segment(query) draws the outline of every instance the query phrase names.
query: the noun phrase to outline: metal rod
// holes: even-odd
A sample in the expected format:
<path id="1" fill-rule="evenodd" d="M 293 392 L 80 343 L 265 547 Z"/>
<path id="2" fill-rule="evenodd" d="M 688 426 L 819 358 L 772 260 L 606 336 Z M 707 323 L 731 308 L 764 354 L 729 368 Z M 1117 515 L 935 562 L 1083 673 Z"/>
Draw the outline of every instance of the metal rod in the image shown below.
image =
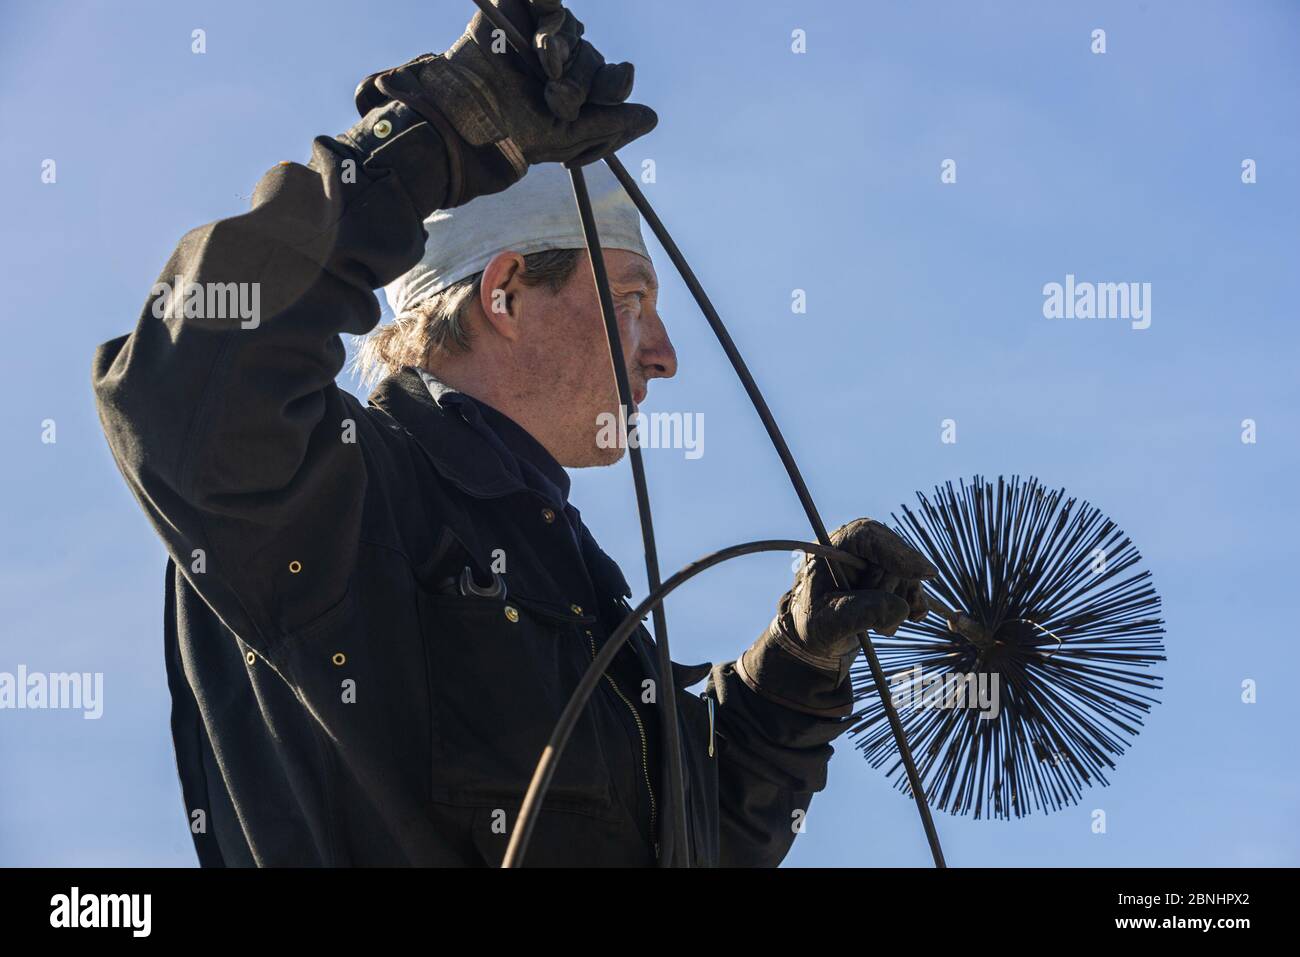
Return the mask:
<path id="1" fill-rule="evenodd" d="M 676 691 L 669 648 L 666 619 L 661 603 L 654 607 L 654 630 L 661 684 L 657 697 L 662 737 L 667 753 L 666 769 L 667 787 L 661 787 L 661 796 L 665 799 L 661 824 L 661 866 L 690 866 L 684 794 L 684 775 L 677 712 Z M 630 412 L 633 403 L 617 320 L 594 216 L 582 168 L 572 167 L 570 174 L 601 307 L 621 408 Z M 652 593 L 660 587 L 659 568 L 648 490 L 639 441 L 633 441 L 637 429 L 633 423 L 626 430 L 643 540 L 648 587 Z M 671 830 L 666 836 L 662 830 L 665 826 Z"/>
<path id="2" fill-rule="evenodd" d="M 829 547 L 830 540 L 823 522 L 799 469 L 767 404 L 723 322 L 687 261 L 633 178 L 615 155 L 611 154 L 605 160 L 659 240 L 708 321 L 759 416 L 786 471 L 819 543 Z M 887 690 L 886 680 L 873 644 L 868 634 L 863 632 L 858 638 L 896 741 L 936 867 L 946 866 L 923 786 L 906 739 L 906 734 Z M 835 564 L 824 558 L 837 587 L 843 587 L 843 579 L 837 574 Z"/>
<path id="3" fill-rule="evenodd" d="M 601 677 L 644 616 L 662 603 L 671 592 L 703 571 L 734 558 L 759 552 L 800 550 L 825 556 L 833 553 L 837 560 L 854 567 L 866 567 L 866 562 L 854 555 L 816 544 L 792 540 L 763 540 L 732 546 L 713 553 L 681 569 L 655 589 L 624 618 L 589 665 L 558 719 L 528 787 L 502 863 L 503 868 L 519 867 L 529 844 L 542 801 L 576 723 Z"/>
<path id="4" fill-rule="evenodd" d="M 653 231 L 696 300 L 751 400 L 787 472 L 819 543 L 830 548 L 829 535 L 798 468 L 767 404 L 721 319 L 686 260 L 634 180 L 614 154 L 604 159 Z M 936 867 L 946 867 L 937 833 L 903 727 L 887 691 L 885 676 L 869 634 L 863 633 L 858 638 L 898 747 Z M 545 80 L 545 74 L 535 55 L 530 56 L 531 46 L 521 32 L 487 0 L 473 0 L 486 18 L 501 30 L 533 75 Z M 842 587 L 843 579 L 837 574 L 835 564 L 824 558 L 834 581 Z M 676 743 L 680 761 L 680 741 L 675 722 L 670 731 L 670 745 Z M 648 516 L 648 502 L 640 501 L 641 485 L 638 485 L 638 504 Z M 662 660 L 667 654 L 666 639 L 660 647 Z M 614 359 L 616 368 L 622 361 L 621 353 Z M 661 618 L 657 614 L 655 622 L 658 633 Z M 675 701 L 670 693 L 670 705 L 675 711 Z M 575 196 L 578 189 L 575 175 Z M 637 466 L 634 458 L 634 479 Z"/>
<path id="5" fill-rule="evenodd" d="M 924 593 L 924 598 L 930 611 L 940 616 L 952 632 L 959 634 L 978 646 L 983 647 L 992 644 L 992 638 L 985 627 L 979 622 L 964 613 L 951 608 L 928 591 Z M 1035 622 L 1029 622 L 1036 627 L 1042 628 Z"/>
<path id="6" fill-rule="evenodd" d="M 654 611 L 655 640 L 661 681 L 668 689 L 660 688 L 658 696 L 661 734 L 667 759 L 662 768 L 660 794 L 664 806 L 661 824 L 659 865 L 690 867 L 690 851 L 687 837 L 684 779 L 680 731 L 677 718 L 676 688 L 673 676 L 665 613 L 660 605 Z M 570 167 L 570 175 L 600 302 L 621 408 L 629 411 L 633 405 L 617 324 L 597 231 L 583 174 L 579 167 Z M 648 492 L 639 443 L 628 441 L 644 549 L 648 584 L 651 591 L 659 587 L 660 579 Z M 503 32 L 507 41 L 533 75 L 544 83 L 548 79 L 530 42 L 501 11 L 487 0 L 473 0 L 486 19 Z"/>

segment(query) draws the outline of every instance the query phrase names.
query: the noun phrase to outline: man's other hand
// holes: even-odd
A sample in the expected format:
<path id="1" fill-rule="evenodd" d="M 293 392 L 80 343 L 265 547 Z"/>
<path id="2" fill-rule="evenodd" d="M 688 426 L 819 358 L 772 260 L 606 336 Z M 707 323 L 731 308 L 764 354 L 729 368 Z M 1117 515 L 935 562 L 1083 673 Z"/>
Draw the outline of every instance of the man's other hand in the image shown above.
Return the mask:
<path id="1" fill-rule="evenodd" d="M 831 536 L 831 544 L 864 560 L 868 566 L 862 570 L 840 565 L 836 568 L 844 587 L 837 587 L 823 558 L 809 556 L 797 574 L 793 588 L 782 597 L 769 632 L 778 643 L 812 663 L 829 670 L 839 670 L 842 658 L 854 658 L 860 646 L 856 635 L 868 630 L 891 636 L 905 620 L 919 621 L 928 614 L 921 583 L 937 575 L 935 567 L 893 531 L 876 520 L 861 518 L 839 528 Z"/>
<path id="2" fill-rule="evenodd" d="M 649 107 L 625 102 L 632 90 L 634 69 L 631 63 L 607 64 L 601 54 L 583 36 L 584 26 L 557 0 L 492 0 L 495 6 L 534 44 L 527 56 L 539 59 L 544 78 L 509 46 L 504 34 L 478 11 L 462 36 L 444 55 L 425 54 L 393 69 L 369 76 L 357 87 L 356 102 L 362 116 L 394 99 L 406 104 L 443 132 L 460 185 L 450 205 L 504 189 L 523 176 L 529 165 L 553 161 L 581 165 L 598 160 L 654 128 L 658 117 Z"/>

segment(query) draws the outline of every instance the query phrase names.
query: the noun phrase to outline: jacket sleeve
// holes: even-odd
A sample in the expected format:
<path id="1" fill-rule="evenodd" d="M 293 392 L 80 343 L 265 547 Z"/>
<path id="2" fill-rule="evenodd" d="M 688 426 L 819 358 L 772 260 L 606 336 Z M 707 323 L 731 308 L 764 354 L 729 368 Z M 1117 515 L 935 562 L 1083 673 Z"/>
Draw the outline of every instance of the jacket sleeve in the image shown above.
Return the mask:
<path id="1" fill-rule="evenodd" d="M 802 832 L 813 793 L 825 788 L 832 740 L 849 727 L 846 717 L 852 710 L 852 686 L 848 678 L 814 668 L 773 644 L 765 633 L 740 659 L 715 666 L 705 693 L 716 701 L 720 818 L 720 865 L 738 867 L 775 867 L 784 859 L 798 833 Z"/>
<path id="2" fill-rule="evenodd" d="M 341 137 L 317 137 L 308 164 L 283 162 L 259 180 L 249 212 L 194 229 L 183 237 L 153 289 L 133 332 L 99 347 L 91 372 L 101 423 L 118 466 L 183 573 L 228 627 L 258 651 L 319 618 L 344 598 L 353 565 L 367 475 L 357 438 L 363 432 L 362 405 L 333 383 L 346 358 L 340 333 L 365 334 L 381 313 L 373 291 L 415 264 L 424 252 L 423 219 L 446 198 L 447 154 L 437 133 L 403 106 L 392 103 L 374 110 Z"/>

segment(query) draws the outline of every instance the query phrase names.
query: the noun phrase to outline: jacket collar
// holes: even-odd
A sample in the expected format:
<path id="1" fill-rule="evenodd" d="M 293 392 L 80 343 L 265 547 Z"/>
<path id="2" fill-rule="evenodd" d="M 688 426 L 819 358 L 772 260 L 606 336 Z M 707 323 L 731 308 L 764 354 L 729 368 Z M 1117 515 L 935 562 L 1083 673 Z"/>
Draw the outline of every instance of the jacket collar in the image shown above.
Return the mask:
<path id="1" fill-rule="evenodd" d="M 457 404 L 442 400 L 454 393 L 450 388 L 432 389 L 415 369 L 407 368 L 384 379 L 369 398 L 370 405 L 383 411 L 418 443 L 441 475 L 470 496 L 483 499 L 496 498 L 523 491 L 535 494 L 519 476 L 516 463 L 505 460 L 492 444 L 465 421 Z M 577 516 L 581 550 L 591 573 L 611 591 L 626 598 L 632 595 L 631 589 L 617 564 L 598 545 L 573 506 L 568 506 Z"/>
<path id="2" fill-rule="evenodd" d="M 455 403 L 440 400 L 452 392 L 444 387 L 437 401 L 417 371 L 407 368 L 384 379 L 369 399 L 371 405 L 385 412 L 420 444 L 440 474 L 469 495 L 479 498 L 495 498 L 527 489 L 513 462 L 509 462 L 481 435 L 465 421 Z"/>

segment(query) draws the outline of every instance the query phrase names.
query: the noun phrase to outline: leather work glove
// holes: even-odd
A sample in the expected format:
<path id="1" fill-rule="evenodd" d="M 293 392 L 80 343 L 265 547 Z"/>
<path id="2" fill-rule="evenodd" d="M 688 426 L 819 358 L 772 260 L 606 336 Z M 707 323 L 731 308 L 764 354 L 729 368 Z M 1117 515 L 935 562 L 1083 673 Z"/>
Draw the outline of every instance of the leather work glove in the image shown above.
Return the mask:
<path id="1" fill-rule="evenodd" d="M 851 700 L 848 672 L 860 649 L 857 634 L 868 630 L 891 636 L 905 620 L 919 621 L 928 614 L 921 583 L 937 575 L 937 569 L 890 528 L 874 520 L 862 518 L 836 529 L 830 543 L 867 561 L 865 570 L 836 565 L 845 588 L 837 588 L 823 558 L 808 555 L 796 575 L 794 586 L 779 600 L 777 613 L 767 631 L 742 655 L 737 664 L 742 678 L 753 690 L 799 710 L 817 714 L 846 714 Z"/>
<path id="2" fill-rule="evenodd" d="M 394 100 L 404 103 L 442 133 L 448 151 L 452 185 L 446 207 L 460 205 L 475 197 L 504 190 L 524 175 L 529 165 L 554 161 L 580 166 L 599 159 L 655 128 L 658 116 L 649 107 L 624 102 L 632 90 L 634 70 L 631 63 L 606 64 L 602 55 L 583 37 L 584 27 L 558 0 L 491 0 L 534 44 L 547 79 L 544 84 L 480 11 L 475 14 L 461 38 L 445 54 L 425 54 L 395 68 L 368 76 L 357 88 L 355 99 L 361 116 Z"/>

